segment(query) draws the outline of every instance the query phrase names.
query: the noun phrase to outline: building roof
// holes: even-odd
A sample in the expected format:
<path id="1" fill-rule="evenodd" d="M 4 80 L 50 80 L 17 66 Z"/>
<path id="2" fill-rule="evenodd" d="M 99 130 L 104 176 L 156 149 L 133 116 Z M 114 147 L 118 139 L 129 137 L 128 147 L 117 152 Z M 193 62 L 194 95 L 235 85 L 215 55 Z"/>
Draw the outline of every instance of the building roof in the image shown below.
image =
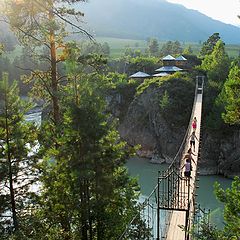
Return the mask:
<path id="1" fill-rule="evenodd" d="M 130 78 L 145 78 L 150 77 L 150 75 L 146 73 L 140 71 L 136 73 L 131 75 L 131 76 L 128 77 Z"/>
<path id="2" fill-rule="evenodd" d="M 175 66 L 164 66 L 160 68 L 155 70 L 155 71 L 160 72 L 175 72 L 184 70 Z"/>
<path id="3" fill-rule="evenodd" d="M 173 56 L 169 55 L 166 56 L 161 59 L 164 60 L 175 60 L 175 58 Z"/>
<path id="4" fill-rule="evenodd" d="M 160 72 L 162 73 L 158 73 L 151 76 L 155 77 L 163 77 L 169 75 L 169 73 L 164 72 Z"/>
<path id="5" fill-rule="evenodd" d="M 187 61 L 187 59 L 181 55 L 182 56 L 178 56 L 175 60 L 180 61 Z"/>

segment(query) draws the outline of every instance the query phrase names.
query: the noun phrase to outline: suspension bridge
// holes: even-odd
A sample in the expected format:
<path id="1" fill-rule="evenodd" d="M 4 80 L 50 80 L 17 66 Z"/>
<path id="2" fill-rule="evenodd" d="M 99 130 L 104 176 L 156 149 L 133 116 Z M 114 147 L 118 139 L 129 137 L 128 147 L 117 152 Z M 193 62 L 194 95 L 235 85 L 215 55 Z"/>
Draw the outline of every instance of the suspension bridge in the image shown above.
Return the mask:
<path id="1" fill-rule="evenodd" d="M 150 195 L 142 204 L 138 216 L 135 216 L 126 228 L 124 232 L 120 237 L 119 240 L 123 240 L 132 239 L 130 232 L 133 231 L 137 232 L 134 225 L 137 217 L 139 216 L 145 223 L 147 231 L 143 231 L 139 230 L 137 238 L 135 233 L 135 239 L 159 240 L 163 239 L 168 240 L 190 240 L 191 238 L 189 232 L 194 223 L 194 218 L 198 212 L 196 206 L 196 202 L 197 174 L 198 161 L 200 160 L 201 152 L 201 126 L 202 104 L 203 96 L 204 76 L 196 76 L 196 83 L 193 106 L 189 124 L 181 145 L 176 155 L 167 170 L 159 173 L 157 184 Z M 190 137 L 192 133 L 192 121 L 195 116 L 197 120 L 197 127 L 195 134 L 197 141 L 195 141 L 195 149 L 193 157 L 194 162 L 192 164 L 191 178 L 185 177 L 184 174 L 184 167 L 186 159 L 184 157 L 189 147 Z"/>

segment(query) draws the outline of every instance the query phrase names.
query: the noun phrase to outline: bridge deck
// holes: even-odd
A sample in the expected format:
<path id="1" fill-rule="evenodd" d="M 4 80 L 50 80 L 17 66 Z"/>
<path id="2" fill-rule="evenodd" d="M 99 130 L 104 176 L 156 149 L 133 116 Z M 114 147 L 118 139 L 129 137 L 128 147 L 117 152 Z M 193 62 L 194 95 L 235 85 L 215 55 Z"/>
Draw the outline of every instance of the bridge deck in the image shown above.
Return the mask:
<path id="1" fill-rule="evenodd" d="M 184 240 L 185 238 L 185 232 L 178 226 L 180 225 L 185 226 L 186 216 L 186 212 L 184 211 L 173 211 L 169 225 L 167 236 L 166 240 Z M 202 108 L 202 93 L 198 93 L 197 96 L 193 117 L 197 117 L 197 123 L 196 136 L 199 141 L 200 135 L 201 118 Z M 193 169 L 191 173 L 190 186 L 190 200 L 193 199 L 194 190 L 194 186 L 196 179 L 196 173 L 198 156 L 199 148 L 199 142 L 195 140 L 195 150 L 194 154 L 197 156 L 193 156 L 193 158 L 196 163 L 196 165 L 192 162 L 192 167 Z M 193 210 L 193 201 L 191 201 L 192 203 L 190 207 L 190 215 Z M 183 166 L 185 162 L 182 158 L 181 166 Z M 188 147 L 187 145 L 186 150 L 189 146 L 189 141 L 187 141 Z M 190 129 L 189 136 L 191 133 L 192 129 Z M 182 175 L 183 175 L 184 169 L 180 171 L 182 171 Z M 185 182 L 187 181 L 183 180 L 181 180 Z M 183 183 L 181 184 L 185 184 L 187 183 Z"/>

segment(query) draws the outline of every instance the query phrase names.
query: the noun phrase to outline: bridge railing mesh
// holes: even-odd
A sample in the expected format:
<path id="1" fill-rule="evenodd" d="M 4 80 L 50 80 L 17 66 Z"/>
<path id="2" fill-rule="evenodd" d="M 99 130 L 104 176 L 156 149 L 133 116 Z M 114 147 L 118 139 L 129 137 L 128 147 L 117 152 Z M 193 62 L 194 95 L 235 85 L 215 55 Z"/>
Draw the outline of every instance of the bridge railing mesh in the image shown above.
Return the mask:
<path id="1" fill-rule="evenodd" d="M 123 240 L 140 239 L 144 240 L 159 239 L 165 239 L 170 220 L 172 212 L 172 210 L 166 210 L 162 209 L 159 211 L 160 215 L 159 214 L 160 221 L 158 221 L 157 216 L 158 202 L 161 182 L 163 178 L 159 178 L 158 183 L 145 201 L 140 205 L 139 214 L 136 215 L 127 226 L 125 230 L 118 240 Z M 189 136 L 191 132 L 191 125 L 193 117 L 196 104 L 197 96 L 199 86 L 199 82 L 197 78 L 194 99 L 190 120 L 185 134 L 181 144 L 173 160 L 168 168 L 164 173 L 165 177 L 168 175 L 172 174 L 173 170 L 179 174 L 180 170 L 181 162 L 184 152 L 186 152 L 188 144 L 186 144 L 188 140 Z M 139 224 L 139 219 L 143 220 L 143 225 L 140 229 L 135 225 L 137 220 Z M 160 229 L 160 237 L 157 233 L 157 228 Z"/>
<path id="2" fill-rule="evenodd" d="M 199 83 L 198 78 L 196 81 L 194 98 L 191 115 L 190 118 L 188 126 L 181 144 L 172 162 L 164 174 L 169 175 L 174 171 L 178 173 L 180 175 L 181 162 L 184 154 L 187 150 L 188 146 L 188 142 L 187 142 L 191 133 L 192 124 L 192 120 L 194 116 L 194 112 L 196 104 L 198 90 L 199 86 Z M 171 219 L 172 213 L 174 211 L 169 210 L 166 218 L 165 221 L 166 226 L 164 236 L 163 238 L 166 238 L 166 236 L 168 229 L 169 224 Z"/>

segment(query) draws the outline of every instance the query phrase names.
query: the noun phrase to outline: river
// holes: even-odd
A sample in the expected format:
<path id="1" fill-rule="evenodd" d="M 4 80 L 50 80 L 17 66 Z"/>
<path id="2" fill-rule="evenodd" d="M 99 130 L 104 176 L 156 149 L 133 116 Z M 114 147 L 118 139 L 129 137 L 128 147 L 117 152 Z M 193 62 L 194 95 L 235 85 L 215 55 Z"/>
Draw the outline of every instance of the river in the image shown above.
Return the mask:
<path id="1" fill-rule="evenodd" d="M 211 218 L 214 223 L 219 226 L 222 226 L 223 217 L 222 216 L 223 205 L 218 201 L 216 199 L 213 186 L 216 181 L 220 183 L 223 189 L 225 189 L 231 185 L 232 180 L 220 176 L 214 175 L 209 176 L 200 176 L 199 187 L 197 190 L 198 198 L 197 196 L 197 201 L 201 206 L 201 208 L 210 209 L 211 211 Z M 149 163 L 147 159 L 141 158 L 136 158 L 136 157 L 128 160 L 126 165 L 129 171 L 130 175 L 139 179 L 139 183 L 141 188 L 141 199 L 145 198 L 150 194 L 157 182 L 158 171 L 161 171 L 167 168 L 169 166 L 166 164 L 153 164 Z M 27 115 L 26 118 L 29 121 L 33 121 L 40 125 L 41 119 L 41 112 L 36 112 Z"/>
<path id="2" fill-rule="evenodd" d="M 216 198 L 214 194 L 214 188 L 213 186 L 216 181 L 220 183 L 222 188 L 226 189 L 226 188 L 231 186 L 232 180 L 220 176 L 214 175 L 209 176 L 200 176 L 199 186 L 197 190 L 198 195 L 197 200 L 198 204 L 200 204 L 201 208 L 210 209 L 211 211 L 211 218 L 212 222 L 219 226 L 223 226 L 223 218 L 222 214 L 223 210 L 223 206 Z M 130 175 L 139 179 L 139 183 L 141 188 L 141 194 L 142 194 L 141 198 L 146 198 L 151 192 L 156 185 L 157 181 L 158 171 L 161 171 L 167 168 L 169 166 L 166 164 L 153 164 L 149 163 L 147 159 L 141 158 L 135 158 L 128 159 L 127 165 L 126 163 Z"/>

